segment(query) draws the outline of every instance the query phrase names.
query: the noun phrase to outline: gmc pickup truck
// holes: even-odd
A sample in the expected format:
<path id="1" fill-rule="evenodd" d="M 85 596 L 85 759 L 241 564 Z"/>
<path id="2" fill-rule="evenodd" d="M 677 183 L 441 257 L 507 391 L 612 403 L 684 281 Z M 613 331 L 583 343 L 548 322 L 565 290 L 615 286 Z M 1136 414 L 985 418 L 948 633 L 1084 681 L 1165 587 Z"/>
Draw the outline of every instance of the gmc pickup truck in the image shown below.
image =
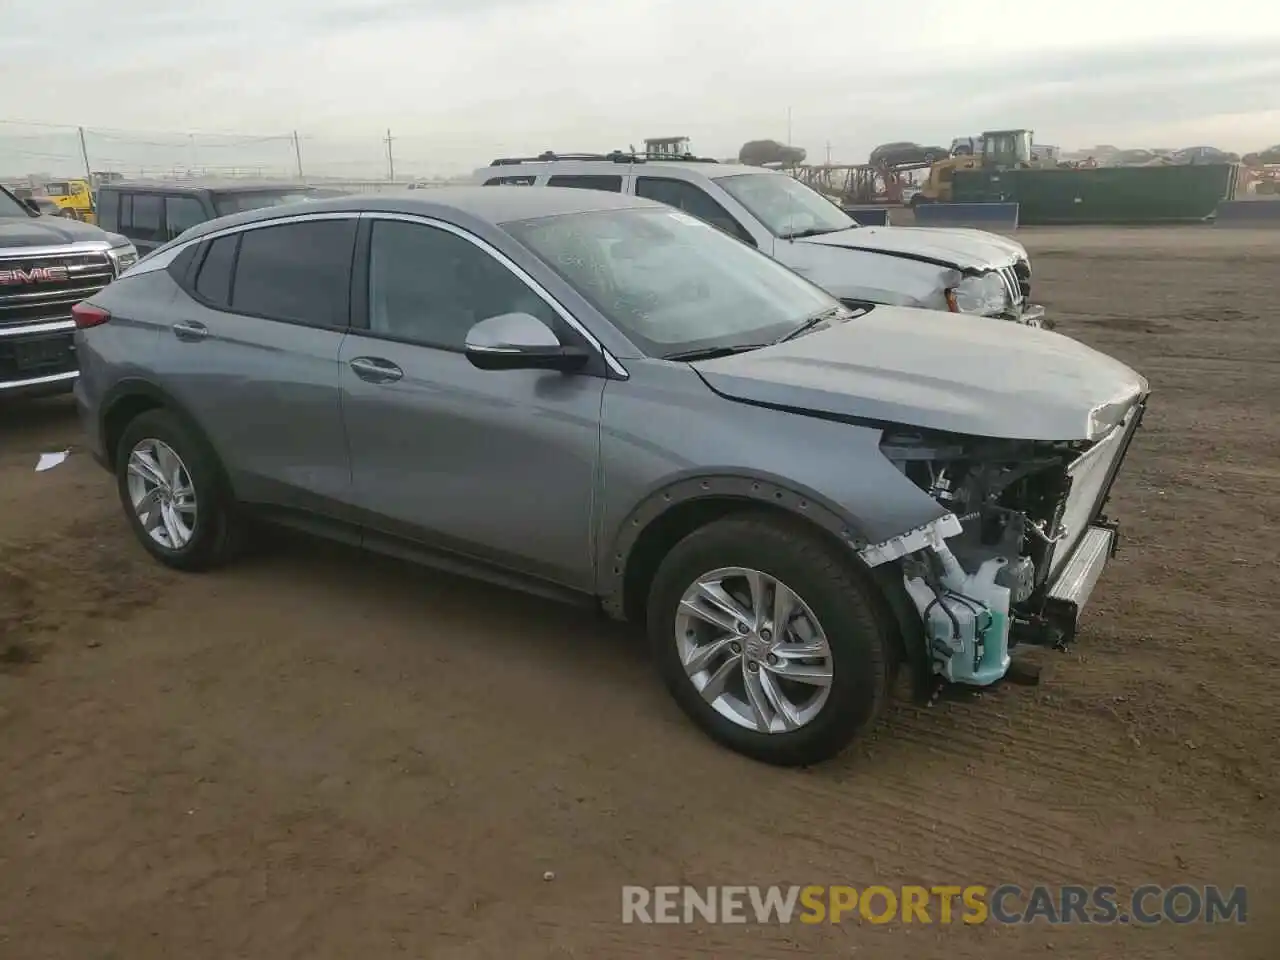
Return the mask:
<path id="1" fill-rule="evenodd" d="M 22 201 L 0 186 L 0 401 L 20 395 L 25 397 L 69 392 L 79 372 L 72 336 L 76 326 L 70 309 L 77 303 L 100 291 L 137 260 L 137 251 L 126 238 L 73 219 L 42 215 L 34 204 Z"/>

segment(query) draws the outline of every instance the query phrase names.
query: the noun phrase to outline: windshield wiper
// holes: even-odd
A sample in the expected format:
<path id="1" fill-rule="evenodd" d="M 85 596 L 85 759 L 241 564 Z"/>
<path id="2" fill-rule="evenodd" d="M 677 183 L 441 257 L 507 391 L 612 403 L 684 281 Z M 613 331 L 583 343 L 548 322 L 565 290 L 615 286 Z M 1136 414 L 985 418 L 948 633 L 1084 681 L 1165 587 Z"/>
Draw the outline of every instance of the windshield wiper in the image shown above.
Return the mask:
<path id="1" fill-rule="evenodd" d="M 713 359 L 759 349 L 771 344 L 750 344 L 748 345 L 726 346 L 725 345 L 705 347 L 663 355 L 662 359 L 678 361 L 692 361 Z"/>
<path id="2" fill-rule="evenodd" d="M 851 318 L 855 314 L 847 307 L 842 304 L 838 304 L 830 308 L 819 312 L 809 317 L 794 329 L 777 340 L 773 343 L 782 343 L 798 337 L 824 323 L 836 319 L 847 312 Z"/>
<path id="3" fill-rule="evenodd" d="M 801 230 L 781 234 L 780 238 L 785 240 L 800 239 L 832 233 L 838 232 L 838 228 L 812 227 Z"/>

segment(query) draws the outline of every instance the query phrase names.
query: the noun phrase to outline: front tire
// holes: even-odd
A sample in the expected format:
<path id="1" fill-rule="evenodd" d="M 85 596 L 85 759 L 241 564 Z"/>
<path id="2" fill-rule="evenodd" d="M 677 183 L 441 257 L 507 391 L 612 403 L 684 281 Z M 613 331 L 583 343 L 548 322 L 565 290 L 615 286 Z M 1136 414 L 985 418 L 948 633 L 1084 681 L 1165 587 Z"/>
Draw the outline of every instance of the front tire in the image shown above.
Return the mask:
<path id="1" fill-rule="evenodd" d="M 185 571 L 200 571 L 219 566 L 233 558 L 241 541 L 241 531 L 231 494 L 213 453 L 185 422 L 169 410 L 157 409 L 142 413 L 125 428 L 116 452 L 115 469 L 120 499 L 137 538 L 153 557 L 170 567 Z"/>
<path id="2" fill-rule="evenodd" d="M 752 513 L 717 521 L 690 534 L 673 548 L 660 565 L 650 591 L 647 626 L 658 669 L 677 703 L 713 740 L 755 759 L 784 767 L 815 764 L 839 753 L 886 706 L 892 674 L 889 643 L 869 591 L 852 558 L 793 520 Z"/>

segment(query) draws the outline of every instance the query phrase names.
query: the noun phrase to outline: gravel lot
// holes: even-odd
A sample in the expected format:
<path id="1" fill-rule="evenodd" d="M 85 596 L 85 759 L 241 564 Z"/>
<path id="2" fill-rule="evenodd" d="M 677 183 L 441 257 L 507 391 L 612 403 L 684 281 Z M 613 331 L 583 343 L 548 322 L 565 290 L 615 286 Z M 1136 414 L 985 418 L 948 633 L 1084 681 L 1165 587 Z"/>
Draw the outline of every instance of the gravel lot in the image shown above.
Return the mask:
<path id="1" fill-rule="evenodd" d="M 874 734 L 831 765 L 805 772 L 767 769 L 712 746 L 670 704 L 631 633 L 572 610 L 315 542 L 295 540 L 219 574 L 185 577 L 160 568 L 132 541 L 108 477 L 74 449 L 79 433 L 68 402 L 0 406 L 0 916 L 0 957 L 43 957 L 568 957 L 687 956 L 1026 957 L 1275 957 L 1280 851 L 1276 613 L 1280 582 L 1280 325 L 1277 321 L 1280 231 L 1025 229 L 1042 298 L 1065 331 L 1129 362 L 1153 381 L 1153 404 L 1112 500 L 1127 538 L 1098 590 L 1079 644 L 1069 654 L 1039 653 L 1052 668 L 1042 683 L 950 697 L 927 709 L 903 702 Z M 622 926 L 621 884 L 1007 883 L 1249 884 L 1247 925 L 1018 927 L 825 926 Z M 73 447 L 69 460 L 46 474 L 32 471 L 39 453 Z"/>

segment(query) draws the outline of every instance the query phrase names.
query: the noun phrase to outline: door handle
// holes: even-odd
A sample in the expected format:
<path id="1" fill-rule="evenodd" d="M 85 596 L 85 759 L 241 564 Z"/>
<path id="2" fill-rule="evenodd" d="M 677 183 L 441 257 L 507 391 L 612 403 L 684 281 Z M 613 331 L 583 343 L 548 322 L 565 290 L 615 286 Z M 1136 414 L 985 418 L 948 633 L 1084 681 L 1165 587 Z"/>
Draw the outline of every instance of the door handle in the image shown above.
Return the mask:
<path id="1" fill-rule="evenodd" d="M 172 327 L 172 331 L 179 340 L 191 342 L 205 339 L 208 335 L 208 328 L 199 322 L 189 321 L 175 323 Z"/>
<path id="2" fill-rule="evenodd" d="M 358 377 L 370 383 L 388 383 L 400 380 L 403 376 L 403 370 L 393 363 L 385 359 L 368 357 L 357 357 L 349 361 L 349 365 Z"/>

